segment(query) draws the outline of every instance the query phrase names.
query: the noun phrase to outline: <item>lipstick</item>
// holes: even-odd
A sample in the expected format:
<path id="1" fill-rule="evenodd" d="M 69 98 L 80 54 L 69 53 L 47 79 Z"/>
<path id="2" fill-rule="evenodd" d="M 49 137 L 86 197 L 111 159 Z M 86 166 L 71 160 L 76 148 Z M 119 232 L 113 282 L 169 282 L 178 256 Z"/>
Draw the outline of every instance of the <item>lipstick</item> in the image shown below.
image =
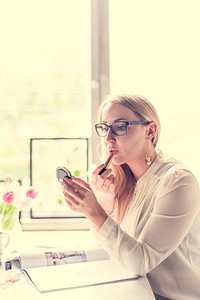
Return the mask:
<path id="1" fill-rule="evenodd" d="M 105 163 L 104 162 L 104 167 L 102 168 L 98 174 L 100 176 L 101 175 L 106 171 L 109 164 L 110 163 L 113 156 L 113 153 L 111 153 L 108 157 Z"/>

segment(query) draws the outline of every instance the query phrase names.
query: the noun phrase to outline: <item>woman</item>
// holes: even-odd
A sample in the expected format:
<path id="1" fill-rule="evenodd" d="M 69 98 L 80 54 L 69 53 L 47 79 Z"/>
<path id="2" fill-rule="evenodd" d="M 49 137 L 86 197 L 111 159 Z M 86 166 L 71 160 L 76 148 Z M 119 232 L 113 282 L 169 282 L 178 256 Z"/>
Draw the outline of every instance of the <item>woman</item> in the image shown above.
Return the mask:
<path id="1" fill-rule="evenodd" d="M 101 136 L 106 155 L 112 154 L 112 161 L 111 168 L 106 169 L 101 175 L 98 174 L 104 166 L 98 166 L 92 174 L 91 186 L 79 178 L 67 179 L 62 182 L 64 195 L 67 203 L 72 210 L 83 213 L 87 217 L 94 229 L 96 237 L 104 249 L 124 266 L 135 274 L 142 275 L 146 274 L 157 299 L 190 300 L 200 299 L 200 195 L 199 186 L 194 176 L 181 162 L 165 156 L 161 151 L 155 150 L 160 132 L 160 122 L 154 107 L 147 99 L 134 95 L 119 95 L 114 97 L 109 97 L 101 104 L 99 116 L 99 123 L 95 125 L 97 133 Z"/>

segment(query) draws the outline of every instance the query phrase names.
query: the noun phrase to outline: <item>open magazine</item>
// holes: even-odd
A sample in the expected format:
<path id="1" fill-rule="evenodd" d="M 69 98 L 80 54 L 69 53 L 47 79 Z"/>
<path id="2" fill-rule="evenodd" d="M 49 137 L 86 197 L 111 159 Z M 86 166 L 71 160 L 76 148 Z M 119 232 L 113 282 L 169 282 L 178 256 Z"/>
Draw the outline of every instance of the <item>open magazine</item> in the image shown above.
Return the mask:
<path id="1" fill-rule="evenodd" d="M 20 253 L 12 253 L 12 262 L 21 268 L 40 292 L 46 292 L 58 290 L 88 286 L 131 279 L 134 280 L 138 279 L 140 276 L 135 275 L 121 267 L 119 263 L 109 257 L 108 253 L 101 248 L 94 248 L 84 251 L 72 251 L 57 249 L 46 249 L 43 251 Z"/>

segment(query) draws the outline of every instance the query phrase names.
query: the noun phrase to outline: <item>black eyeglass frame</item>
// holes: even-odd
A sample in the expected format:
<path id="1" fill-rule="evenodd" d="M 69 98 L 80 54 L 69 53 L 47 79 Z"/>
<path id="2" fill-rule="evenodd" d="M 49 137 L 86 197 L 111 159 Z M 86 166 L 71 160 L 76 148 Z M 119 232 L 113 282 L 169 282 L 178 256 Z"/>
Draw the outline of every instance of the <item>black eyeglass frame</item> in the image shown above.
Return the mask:
<path id="1" fill-rule="evenodd" d="M 110 128 L 111 130 L 111 131 L 114 135 L 118 136 L 122 136 L 126 134 L 127 132 L 127 127 L 130 125 L 148 125 L 153 122 L 151 121 L 142 120 L 136 121 L 126 121 L 118 120 L 120 121 L 115 121 L 111 124 L 109 125 L 105 123 L 102 122 L 95 124 L 95 129 L 97 134 L 101 137 L 106 137 L 107 133 Z M 113 130 L 112 125 L 113 127 L 113 124 L 117 123 L 119 122 L 123 123 L 126 127 L 125 133 L 124 133 L 120 135 L 121 134 L 116 134 Z M 108 129 L 106 132 L 105 136 L 104 134 L 103 136 L 98 133 L 97 129 L 99 125 L 103 125 L 107 127 Z"/>

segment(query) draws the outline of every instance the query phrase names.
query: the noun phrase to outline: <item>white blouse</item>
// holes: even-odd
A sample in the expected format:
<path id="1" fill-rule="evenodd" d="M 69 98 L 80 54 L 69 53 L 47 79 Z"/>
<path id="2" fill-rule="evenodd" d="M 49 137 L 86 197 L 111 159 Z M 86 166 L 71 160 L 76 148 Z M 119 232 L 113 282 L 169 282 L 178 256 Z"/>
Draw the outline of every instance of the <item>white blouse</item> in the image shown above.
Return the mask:
<path id="1" fill-rule="evenodd" d="M 134 196 L 128 207 L 120 225 L 109 216 L 100 229 L 95 235 L 97 239 L 110 256 L 116 259 L 126 268 L 130 270 L 135 274 L 143 275 L 147 275 L 154 293 L 161 295 L 174 300 L 200 300 L 200 191 L 198 183 L 194 176 L 181 162 L 167 157 L 160 151 L 153 163 L 144 175 L 138 180 Z"/>

